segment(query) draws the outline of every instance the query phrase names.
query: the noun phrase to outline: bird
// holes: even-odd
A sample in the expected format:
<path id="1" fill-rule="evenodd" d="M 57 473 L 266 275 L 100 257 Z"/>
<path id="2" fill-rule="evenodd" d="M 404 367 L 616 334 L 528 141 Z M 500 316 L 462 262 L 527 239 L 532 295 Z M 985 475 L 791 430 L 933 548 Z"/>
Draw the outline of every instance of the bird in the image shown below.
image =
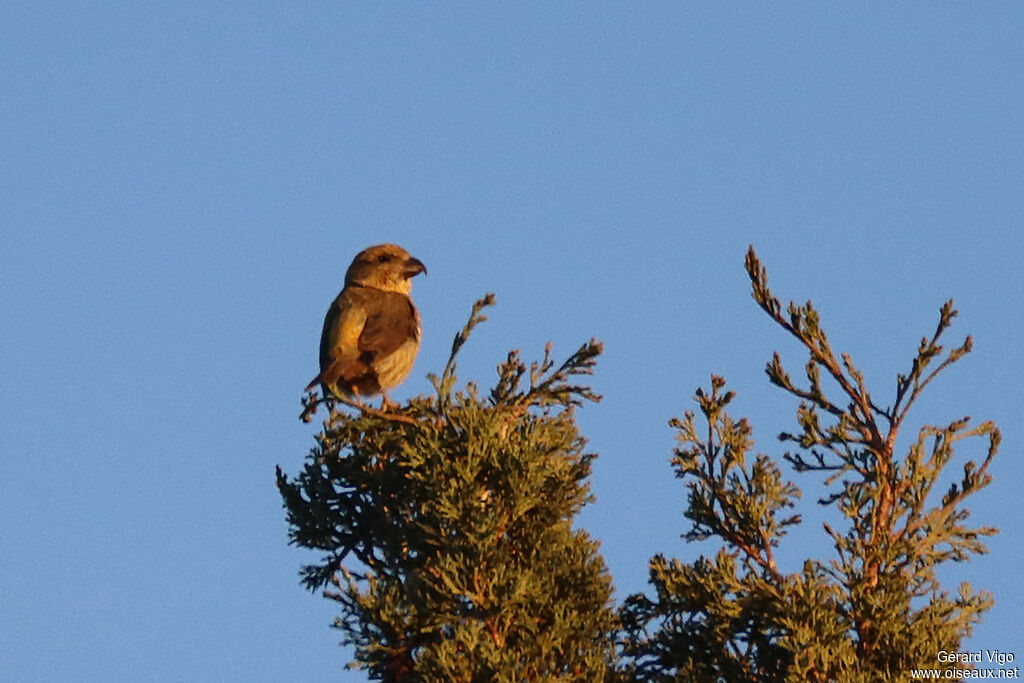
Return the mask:
<path id="1" fill-rule="evenodd" d="M 382 394 L 382 407 L 391 403 L 386 392 L 401 384 L 410 373 L 419 349 L 422 330 L 421 318 L 410 296 L 413 276 L 427 272 L 423 263 L 397 244 L 379 244 L 365 249 L 357 254 L 346 271 L 343 288 L 330 306 L 325 317 L 320 344 L 320 372 L 306 387 L 307 392 L 320 385 L 325 399 L 333 396 L 353 399 L 362 406 L 363 398 Z"/>

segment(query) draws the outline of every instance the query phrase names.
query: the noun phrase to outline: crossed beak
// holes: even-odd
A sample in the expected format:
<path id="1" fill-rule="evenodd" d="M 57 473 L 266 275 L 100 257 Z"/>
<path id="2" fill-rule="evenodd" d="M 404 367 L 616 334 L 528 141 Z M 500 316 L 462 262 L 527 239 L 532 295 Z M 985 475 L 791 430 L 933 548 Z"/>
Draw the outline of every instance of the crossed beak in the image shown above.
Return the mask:
<path id="1" fill-rule="evenodd" d="M 411 278 L 420 273 L 427 274 L 427 270 L 424 264 L 419 260 L 411 256 L 406 262 L 403 274 L 407 279 Z"/>

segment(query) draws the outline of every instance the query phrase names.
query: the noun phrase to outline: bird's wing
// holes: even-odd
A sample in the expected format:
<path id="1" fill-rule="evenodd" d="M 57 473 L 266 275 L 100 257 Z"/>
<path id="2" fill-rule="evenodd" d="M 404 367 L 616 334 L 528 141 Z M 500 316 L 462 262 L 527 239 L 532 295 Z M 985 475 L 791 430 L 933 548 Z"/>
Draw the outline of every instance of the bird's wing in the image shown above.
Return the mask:
<path id="1" fill-rule="evenodd" d="M 339 294 L 330 307 L 325 317 L 320 344 L 320 373 L 308 384 L 307 391 L 320 383 L 332 385 L 350 371 L 351 366 L 360 360 L 359 338 L 367 318 L 367 307 L 364 294 L 360 288 L 346 288 Z"/>
<path id="2" fill-rule="evenodd" d="M 332 304 L 325 318 L 320 347 L 321 370 L 337 359 L 353 358 L 359 355 L 358 341 L 369 312 L 365 294 L 361 288 L 345 288 Z"/>
<path id="3" fill-rule="evenodd" d="M 411 340 L 418 340 L 419 328 L 416 310 L 410 298 L 406 295 L 394 292 L 386 292 L 378 290 L 367 308 L 367 315 L 361 332 L 358 337 L 358 350 L 365 354 L 371 354 L 371 359 L 386 356 L 398 350 L 402 345 Z"/>

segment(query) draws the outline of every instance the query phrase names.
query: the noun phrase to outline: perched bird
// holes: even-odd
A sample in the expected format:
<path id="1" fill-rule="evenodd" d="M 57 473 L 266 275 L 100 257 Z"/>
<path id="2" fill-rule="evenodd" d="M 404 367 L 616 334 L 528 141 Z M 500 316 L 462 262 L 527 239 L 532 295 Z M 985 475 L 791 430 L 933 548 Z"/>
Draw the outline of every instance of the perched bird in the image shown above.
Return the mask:
<path id="1" fill-rule="evenodd" d="M 332 396 L 354 398 L 361 403 L 363 397 L 383 394 L 385 403 L 389 402 L 386 392 L 400 384 L 409 375 L 419 349 L 421 333 L 421 320 L 410 296 L 411 278 L 420 273 L 427 273 L 424 264 L 396 244 L 382 244 L 367 248 L 356 256 L 346 272 L 343 288 L 326 313 L 320 344 L 320 372 L 306 388 L 306 392 L 320 384 L 325 398 Z"/>

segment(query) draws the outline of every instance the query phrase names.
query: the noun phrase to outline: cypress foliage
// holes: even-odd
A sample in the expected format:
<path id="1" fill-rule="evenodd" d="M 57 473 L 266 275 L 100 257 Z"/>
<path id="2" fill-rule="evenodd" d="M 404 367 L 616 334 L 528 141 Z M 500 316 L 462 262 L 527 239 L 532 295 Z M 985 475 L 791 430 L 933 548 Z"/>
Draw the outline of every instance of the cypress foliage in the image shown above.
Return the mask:
<path id="1" fill-rule="evenodd" d="M 472 384 L 456 391 L 456 355 L 494 297 L 477 301 L 465 330 L 456 336 L 449 362 L 440 377 L 430 376 L 436 393 L 387 412 L 366 407 L 352 413 L 333 407 L 301 473 L 291 479 L 278 469 L 277 481 L 287 512 L 292 544 L 321 551 L 321 560 L 302 569 L 303 584 L 340 604 L 341 614 L 334 624 L 355 648 L 355 665 L 367 669 L 371 679 L 390 681 L 600 681 L 611 665 L 616 618 L 610 603 L 611 581 L 595 540 L 571 526 L 574 516 L 590 499 L 588 479 L 594 454 L 586 453 L 573 416 L 576 407 L 599 398 L 587 387 L 573 383 L 575 376 L 590 374 L 602 347 L 591 340 L 556 368 L 547 347 L 543 361 L 527 367 L 513 351 L 498 367 L 497 385 L 485 396 Z"/>
<path id="2" fill-rule="evenodd" d="M 701 420 L 692 412 L 673 422 L 679 442 L 672 463 L 678 477 L 687 482 L 687 541 L 717 538 L 723 545 L 714 558 L 701 556 L 692 564 L 657 556 L 649 563 L 654 595 L 630 595 L 622 609 L 624 651 L 631 677 L 647 681 L 858 681 L 901 680 L 913 667 L 968 667 L 935 661 L 939 650 L 955 650 L 992 603 L 992 596 L 963 582 L 954 595 L 941 587 L 935 572 L 940 565 L 987 551 L 982 539 L 997 532 L 993 527 L 968 527 L 965 499 L 990 483 L 989 465 L 998 448 L 1001 434 L 991 421 L 973 425 L 966 416 L 947 425 L 922 427 L 907 452 L 896 451 L 896 440 L 917 397 L 936 376 L 971 350 L 971 337 L 944 355 L 940 341 L 956 314 L 951 301 L 942 306 L 936 332 L 922 340 L 908 372 L 897 375 L 892 403 L 884 407 L 875 401 L 849 355 L 834 353 L 812 304 L 783 306 L 768 288 L 765 270 L 751 247 L 745 260 L 755 300 L 773 321 L 798 340 L 808 352 L 804 385 L 793 382 L 776 353 L 766 369 L 770 381 L 799 399 L 797 432 L 782 432 L 780 439 L 796 448 L 783 456 L 796 472 L 825 472 L 830 493 L 818 503 L 839 511 L 844 527 L 823 526 L 836 554 L 827 561 L 806 559 L 800 572 L 784 573 L 776 565 L 775 552 L 788 528 L 801 522 L 791 511 L 801 492 L 766 455 L 751 456 L 752 431 L 745 419 L 735 421 L 726 411 L 733 392 L 724 392 L 724 379 L 712 376 L 711 392 L 697 391 Z M 939 477 L 953 458 L 955 445 L 974 436 L 987 442 L 981 465 L 968 459 L 961 475 L 941 493 Z"/>
<path id="3" fill-rule="evenodd" d="M 903 450 L 911 407 L 934 378 L 971 351 L 971 337 L 947 351 L 940 342 L 957 314 L 951 301 L 942 306 L 934 334 L 923 338 L 907 372 L 898 374 L 889 404 L 876 401 L 850 356 L 833 350 L 812 304 L 783 306 L 768 287 L 766 272 L 751 247 L 745 260 L 754 299 L 772 321 L 798 340 L 807 354 L 803 381 L 793 381 L 777 352 L 765 368 L 770 381 L 798 400 L 796 430 L 778 435 L 792 449 L 781 457 L 794 474 L 825 473 L 826 496 L 818 501 L 841 522 L 822 526 L 833 557 L 806 559 L 797 571 L 785 571 L 776 558 L 787 533 L 800 523 L 801 492 L 774 458 L 753 452 L 753 427 L 727 412 L 734 395 L 718 375 L 695 394 L 698 409 L 670 422 L 679 441 L 670 463 L 686 488 L 686 541 L 718 541 L 719 551 L 687 563 L 657 554 L 648 565 L 653 594 L 631 594 L 616 614 L 611 605 L 611 582 L 597 543 L 571 523 L 588 501 L 591 460 L 575 424 L 575 408 L 600 398 L 576 379 L 591 373 L 602 346 L 591 340 L 556 368 L 547 347 L 542 361 L 527 366 L 514 351 L 499 365 L 496 386 L 484 395 L 472 382 L 457 390 L 456 356 L 494 297 L 478 300 L 440 377 L 430 375 L 435 392 L 386 411 L 349 403 L 352 413 L 335 404 L 301 472 L 293 478 L 277 473 L 293 544 L 321 552 L 319 561 L 302 568 L 303 585 L 339 603 L 336 625 L 371 679 L 389 681 L 720 681 L 733 682 L 902 680 L 914 668 L 970 668 L 970 663 L 936 661 L 939 650 L 956 651 L 994 600 L 965 582 L 952 592 L 938 582 L 937 568 L 987 551 L 982 540 L 997 529 L 969 526 L 965 500 L 992 481 L 988 469 L 1001 441 L 995 424 L 962 418 L 945 425 L 921 427 Z M 958 444 L 980 440 L 981 461 L 966 460 L 959 475 L 949 472 Z M 306 401 L 306 418 L 323 402 Z"/>

